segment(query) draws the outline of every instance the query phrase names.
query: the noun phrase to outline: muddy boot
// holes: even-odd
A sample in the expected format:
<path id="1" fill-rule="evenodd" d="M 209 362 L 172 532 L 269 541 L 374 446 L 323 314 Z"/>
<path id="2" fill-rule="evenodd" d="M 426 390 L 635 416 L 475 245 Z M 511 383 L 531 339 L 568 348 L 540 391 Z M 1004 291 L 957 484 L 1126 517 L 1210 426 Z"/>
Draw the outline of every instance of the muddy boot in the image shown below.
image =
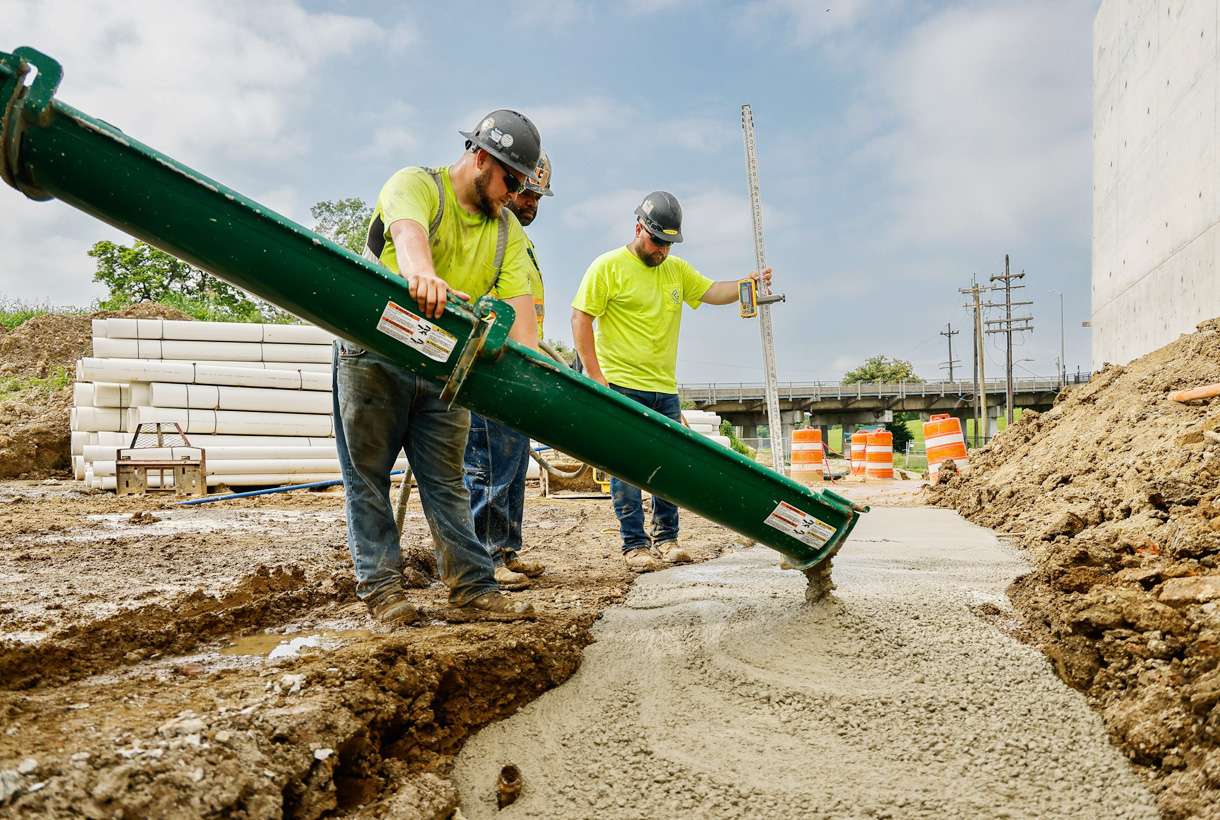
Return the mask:
<path id="1" fill-rule="evenodd" d="M 366 602 L 371 616 L 378 622 L 387 626 L 403 626 L 411 624 L 419 619 L 420 613 L 416 606 L 409 601 L 405 593 L 401 590 L 395 590 Z"/>
<path id="2" fill-rule="evenodd" d="M 628 569 L 641 573 L 655 571 L 662 568 L 661 562 L 652 555 L 651 551 L 647 548 L 638 548 L 629 551 L 624 554 L 624 560 Z"/>
<path id="3" fill-rule="evenodd" d="M 498 592 L 488 592 L 457 609 L 464 614 L 497 616 L 505 619 L 532 618 L 536 614 L 532 605 L 526 602 L 514 601 Z"/>
<path id="4" fill-rule="evenodd" d="M 677 541 L 668 541 L 657 543 L 654 548 L 663 562 L 669 564 L 678 564 L 689 563 L 693 561 L 692 556 L 684 549 L 679 546 Z"/>
<path id="5" fill-rule="evenodd" d="M 494 576 L 497 583 L 500 588 L 511 591 L 523 590 L 527 588 L 531 585 L 530 579 L 527 575 L 509 568 L 505 565 L 499 565 L 495 567 Z"/>
<path id="6" fill-rule="evenodd" d="M 545 566 L 538 562 L 533 562 L 521 559 L 516 554 L 512 554 L 506 557 L 505 565 L 508 569 L 532 578 L 540 576 L 545 570 Z"/>

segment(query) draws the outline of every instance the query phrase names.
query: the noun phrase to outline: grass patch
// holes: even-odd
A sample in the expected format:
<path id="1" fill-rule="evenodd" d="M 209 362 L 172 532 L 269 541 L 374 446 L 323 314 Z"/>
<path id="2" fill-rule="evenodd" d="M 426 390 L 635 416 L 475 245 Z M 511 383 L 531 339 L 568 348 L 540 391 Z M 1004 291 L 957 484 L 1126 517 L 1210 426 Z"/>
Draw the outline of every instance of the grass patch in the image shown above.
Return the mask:
<path id="1" fill-rule="evenodd" d="M 55 306 L 44 303 L 40 304 L 28 303 L 17 300 L 0 299 L 0 324 L 5 330 L 12 331 L 29 319 L 37 316 L 50 314 L 73 315 L 78 315 L 88 312 L 86 308 Z"/>
<path id="2" fill-rule="evenodd" d="M 0 376 L 0 402 L 16 399 L 28 399 L 48 397 L 68 387 L 73 382 L 73 375 L 67 367 L 57 367 L 49 376 L 43 377 L 21 376 Z"/>

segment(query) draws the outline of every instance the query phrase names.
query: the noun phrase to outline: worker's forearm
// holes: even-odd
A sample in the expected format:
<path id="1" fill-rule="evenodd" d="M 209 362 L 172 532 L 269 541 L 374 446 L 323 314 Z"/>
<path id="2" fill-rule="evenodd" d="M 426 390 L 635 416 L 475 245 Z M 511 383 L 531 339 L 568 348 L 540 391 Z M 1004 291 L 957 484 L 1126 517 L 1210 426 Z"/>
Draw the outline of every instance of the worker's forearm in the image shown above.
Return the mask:
<path id="1" fill-rule="evenodd" d="M 405 277 L 415 274 L 435 275 L 431 251 L 427 234 L 423 227 L 412 220 L 403 219 L 393 223 L 391 227 L 391 237 L 393 241 L 400 273 Z"/>
<path id="2" fill-rule="evenodd" d="M 572 315 L 571 324 L 575 348 L 587 375 L 596 381 L 606 385 L 607 381 L 601 370 L 596 354 L 593 330 L 593 318 L 574 308 Z"/>
<path id="3" fill-rule="evenodd" d="M 713 283 L 704 294 L 700 301 L 707 304 L 720 305 L 729 304 L 738 300 L 740 280 L 721 280 Z"/>
<path id="4" fill-rule="evenodd" d="M 532 295 L 528 294 L 505 300 L 515 311 L 514 322 L 509 332 L 509 338 L 535 351 L 539 351 L 539 341 L 534 302 Z"/>

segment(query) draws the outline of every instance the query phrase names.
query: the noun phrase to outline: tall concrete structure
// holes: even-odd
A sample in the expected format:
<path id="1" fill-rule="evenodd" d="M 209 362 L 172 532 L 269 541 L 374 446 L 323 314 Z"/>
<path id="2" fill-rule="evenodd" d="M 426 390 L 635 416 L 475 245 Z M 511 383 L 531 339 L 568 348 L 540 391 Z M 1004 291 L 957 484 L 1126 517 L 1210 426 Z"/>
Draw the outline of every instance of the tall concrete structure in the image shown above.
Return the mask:
<path id="1" fill-rule="evenodd" d="M 1220 186 L 1217 156 L 1220 143 L 1220 0 L 1103 0 L 1094 22 L 1094 162 L 1092 284 L 1093 368 L 1105 362 L 1123 363 L 1166 344 L 1204 319 L 1220 316 Z"/>

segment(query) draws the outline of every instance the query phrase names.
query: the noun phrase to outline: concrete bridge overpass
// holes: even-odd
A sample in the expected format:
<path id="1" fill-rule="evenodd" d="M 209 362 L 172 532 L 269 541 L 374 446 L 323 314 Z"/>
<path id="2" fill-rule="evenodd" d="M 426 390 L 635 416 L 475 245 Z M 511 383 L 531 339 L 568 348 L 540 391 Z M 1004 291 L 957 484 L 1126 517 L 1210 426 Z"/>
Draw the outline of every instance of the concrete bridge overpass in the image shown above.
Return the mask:
<path id="1" fill-rule="evenodd" d="M 891 421 L 895 412 L 914 412 L 925 418 L 937 413 L 948 413 L 964 420 L 972 418 L 976 387 L 972 380 L 912 383 L 785 382 L 778 385 L 781 415 L 784 427 L 784 439 L 788 442 L 790 429 L 804 423 L 825 428 L 842 425 L 847 436 L 855 426 Z M 743 437 L 757 438 L 757 427 L 767 425 L 764 384 L 718 382 L 701 384 L 685 384 L 679 387 L 681 398 L 701 409 L 715 412 L 743 430 Z M 1059 378 L 1020 378 L 1014 382 L 1014 406 L 1042 411 L 1049 409 L 1064 385 Z M 985 386 L 989 423 L 988 435 L 995 434 L 997 421 L 1004 411 L 1006 386 L 1004 379 L 988 380 Z M 1086 382 L 1090 374 L 1069 375 L 1068 384 Z"/>

